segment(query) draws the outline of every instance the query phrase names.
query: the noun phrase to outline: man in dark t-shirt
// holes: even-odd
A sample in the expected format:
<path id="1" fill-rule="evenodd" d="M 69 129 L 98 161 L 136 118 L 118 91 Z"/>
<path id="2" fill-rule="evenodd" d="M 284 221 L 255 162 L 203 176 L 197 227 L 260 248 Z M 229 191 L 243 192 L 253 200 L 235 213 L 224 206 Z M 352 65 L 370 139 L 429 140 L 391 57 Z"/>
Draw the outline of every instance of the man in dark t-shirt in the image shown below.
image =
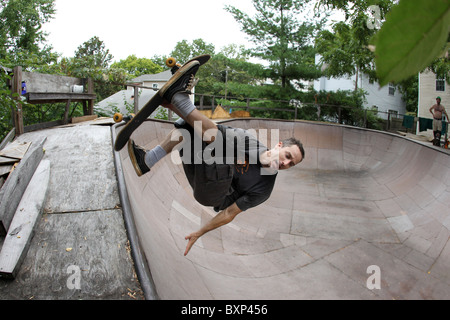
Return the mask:
<path id="1" fill-rule="evenodd" d="M 274 148 L 269 149 L 257 140 L 249 131 L 216 124 L 199 112 L 192 103 L 188 94 L 190 90 L 189 86 L 197 70 L 185 70 L 185 80 L 181 79 L 179 87 L 173 85 L 166 91 L 165 85 L 159 90 L 165 99 L 163 106 L 173 111 L 182 118 L 175 123 L 175 129 L 157 146 L 151 150 L 146 150 L 138 146 L 130 139 L 128 146 L 129 155 L 136 172 L 140 176 L 150 171 L 151 167 L 177 147 L 180 148 L 180 154 L 187 179 L 192 187 L 195 199 L 202 205 L 214 207 L 218 214 L 199 229 L 185 237 L 188 242 L 184 255 L 188 253 L 198 238 L 206 233 L 230 222 L 240 213 L 249 209 L 255 207 L 268 199 L 273 189 L 278 170 L 287 169 L 301 162 L 305 156 L 302 144 L 297 140 L 293 138 L 281 141 Z"/>
<path id="2" fill-rule="evenodd" d="M 233 176 L 229 190 L 222 203 L 218 206 L 213 207 L 218 212 L 227 208 L 234 203 L 238 206 L 240 210 L 245 211 L 262 203 L 269 198 L 274 186 L 277 174 L 277 171 L 271 171 L 263 167 L 260 161 L 260 155 L 269 149 L 247 131 L 242 129 L 228 127 L 226 132 L 238 137 L 242 142 L 243 149 L 239 148 L 239 143 L 237 140 L 232 147 L 235 155 L 234 161 Z"/>

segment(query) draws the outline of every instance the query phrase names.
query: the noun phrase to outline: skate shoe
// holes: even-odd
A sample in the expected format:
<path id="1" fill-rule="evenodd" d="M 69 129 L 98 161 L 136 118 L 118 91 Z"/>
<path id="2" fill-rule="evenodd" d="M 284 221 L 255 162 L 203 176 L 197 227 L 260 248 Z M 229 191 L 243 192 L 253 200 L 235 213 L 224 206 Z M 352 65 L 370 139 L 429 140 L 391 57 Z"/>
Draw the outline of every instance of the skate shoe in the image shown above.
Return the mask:
<path id="1" fill-rule="evenodd" d="M 176 93 L 181 92 L 191 94 L 193 89 L 197 83 L 199 79 L 195 79 L 195 75 L 199 68 L 201 64 L 195 60 L 190 62 L 178 69 L 165 85 L 159 90 L 159 94 L 169 102 L 171 102 L 172 98 Z"/>
<path id="2" fill-rule="evenodd" d="M 136 145 L 132 139 L 130 139 L 128 143 L 128 151 L 130 158 L 131 161 L 136 172 L 138 176 L 141 176 L 150 171 L 150 168 L 146 165 L 145 160 L 146 150 L 141 147 Z"/>

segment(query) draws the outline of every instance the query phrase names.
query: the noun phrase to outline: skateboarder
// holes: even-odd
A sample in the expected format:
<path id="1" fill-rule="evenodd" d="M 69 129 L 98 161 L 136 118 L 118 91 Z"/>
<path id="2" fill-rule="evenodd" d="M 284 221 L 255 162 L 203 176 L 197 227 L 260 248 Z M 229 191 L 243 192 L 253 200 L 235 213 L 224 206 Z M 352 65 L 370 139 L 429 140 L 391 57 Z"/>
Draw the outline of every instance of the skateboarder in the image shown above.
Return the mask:
<path id="1" fill-rule="evenodd" d="M 186 89 L 192 81 L 197 70 L 193 69 L 186 72 L 178 82 L 161 88 L 165 100 L 163 106 L 172 110 L 182 118 L 175 123 L 175 129 L 157 146 L 151 150 L 146 150 L 136 144 L 130 139 L 128 146 L 129 155 L 137 174 L 140 176 L 148 172 L 160 160 L 168 154 L 181 142 L 180 154 L 186 176 L 193 190 L 195 199 L 202 205 L 214 207 L 215 211 L 219 213 L 197 231 L 192 233 L 185 238 L 188 242 L 184 255 L 187 255 L 196 240 L 206 233 L 230 222 L 240 213 L 260 204 L 268 199 L 273 189 L 278 170 L 287 169 L 301 162 L 304 157 L 304 150 L 301 142 L 293 138 L 280 142 L 270 150 L 262 144 L 245 130 L 216 124 L 199 112 L 192 103 Z M 195 139 L 200 139 L 201 143 L 195 143 Z"/>
<path id="2" fill-rule="evenodd" d="M 433 116 L 433 130 L 434 136 L 433 145 L 440 146 L 440 142 L 442 130 L 442 116 L 444 113 L 448 122 L 449 118 L 444 107 L 441 104 L 441 98 L 438 96 L 436 99 L 436 104 L 431 107 L 429 111 Z"/>

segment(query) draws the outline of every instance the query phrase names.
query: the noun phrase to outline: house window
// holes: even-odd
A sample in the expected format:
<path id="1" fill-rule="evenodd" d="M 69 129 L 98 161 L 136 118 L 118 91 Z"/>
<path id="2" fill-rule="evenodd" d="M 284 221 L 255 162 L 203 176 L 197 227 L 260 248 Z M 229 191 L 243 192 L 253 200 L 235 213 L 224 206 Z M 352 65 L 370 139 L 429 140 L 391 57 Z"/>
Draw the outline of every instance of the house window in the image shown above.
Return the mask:
<path id="1" fill-rule="evenodd" d="M 393 83 L 389 83 L 389 95 L 393 96 L 395 93 L 395 87 Z"/>
<path id="2" fill-rule="evenodd" d="M 445 77 L 440 76 L 436 75 L 436 91 L 445 91 Z"/>
<path id="3" fill-rule="evenodd" d="M 155 82 L 152 86 L 153 89 L 158 89 L 158 84 L 156 83 Z"/>

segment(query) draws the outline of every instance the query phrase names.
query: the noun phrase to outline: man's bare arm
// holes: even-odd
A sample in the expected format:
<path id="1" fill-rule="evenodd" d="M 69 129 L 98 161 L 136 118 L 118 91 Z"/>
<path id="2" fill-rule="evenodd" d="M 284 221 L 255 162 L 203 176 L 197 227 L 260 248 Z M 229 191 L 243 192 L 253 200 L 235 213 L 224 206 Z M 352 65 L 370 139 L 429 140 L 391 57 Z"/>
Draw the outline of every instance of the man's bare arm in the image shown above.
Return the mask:
<path id="1" fill-rule="evenodd" d="M 185 237 L 186 240 L 189 240 L 184 254 L 186 256 L 190 250 L 193 245 L 197 240 L 199 238 L 206 233 L 231 222 L 241 211 L 235 203 L 230 206 L 218 214 L 201 228 L 201 229 Z"/>
<path id="2" fill-rule="evenodd" d="M 444 115 L 445 114 L 447 122 L 450 120 L 445 108 L 443 110 Z"/>

